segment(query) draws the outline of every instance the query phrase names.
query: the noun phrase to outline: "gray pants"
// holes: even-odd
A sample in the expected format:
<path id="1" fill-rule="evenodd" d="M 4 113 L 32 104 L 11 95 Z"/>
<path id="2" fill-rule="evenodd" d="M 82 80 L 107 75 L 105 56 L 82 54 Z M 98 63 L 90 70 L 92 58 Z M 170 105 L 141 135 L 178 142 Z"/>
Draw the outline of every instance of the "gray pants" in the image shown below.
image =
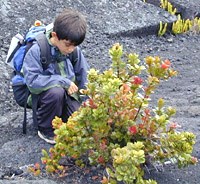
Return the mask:
<path id="1" fill-rule="evenodd" d="M 63 122 L 66 122 L 70 115 L 80 107 L 80 102 L 79 102 L 72 97 L 70 97 L 67 93 L 65 89 L 57 87 L 48 90 L 44 92 L 39 95 L 37 113 L 38 130 L 48 133 L 53 131 L 52 122 L 56 115 L 57 116 L 61 118 L 62 118 Z"/>

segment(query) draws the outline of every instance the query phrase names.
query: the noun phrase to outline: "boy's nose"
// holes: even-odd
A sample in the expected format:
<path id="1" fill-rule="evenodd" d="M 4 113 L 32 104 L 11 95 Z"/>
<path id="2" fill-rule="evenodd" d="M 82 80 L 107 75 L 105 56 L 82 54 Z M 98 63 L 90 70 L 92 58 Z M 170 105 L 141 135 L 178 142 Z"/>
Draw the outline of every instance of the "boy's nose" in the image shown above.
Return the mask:
<path id="1" fill-rule="evenodd" d="M 67 52 L 70 53 L 74 51 L 75 47 L 72 47 L 68 48 Z"/>

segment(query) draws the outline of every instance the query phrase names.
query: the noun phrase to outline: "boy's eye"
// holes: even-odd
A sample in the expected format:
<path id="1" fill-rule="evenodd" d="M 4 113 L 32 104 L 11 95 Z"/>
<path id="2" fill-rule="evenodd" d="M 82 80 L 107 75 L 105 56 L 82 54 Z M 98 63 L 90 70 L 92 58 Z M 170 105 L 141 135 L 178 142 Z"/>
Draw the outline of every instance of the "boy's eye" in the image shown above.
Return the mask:
<path id="1" fill-rule="evenodd" d="M 65 44 L 66 47 L 69 47 L 74 46 L 68 43 Z"/>

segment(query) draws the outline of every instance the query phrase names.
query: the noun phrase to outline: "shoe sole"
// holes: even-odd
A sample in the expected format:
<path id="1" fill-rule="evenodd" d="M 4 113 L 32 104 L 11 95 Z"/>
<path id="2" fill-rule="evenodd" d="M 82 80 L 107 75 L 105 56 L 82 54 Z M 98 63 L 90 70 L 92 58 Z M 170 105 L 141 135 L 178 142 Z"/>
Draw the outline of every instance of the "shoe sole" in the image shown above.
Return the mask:
<path id="1" fill-rule="evenodd" d="M 38 136 L 46 142 L 50 144 L 54 144 L 52 145 L 56 144 L 55 140 L 51 140 L 47 139 L 44 137 L 43 136 L 40 132 L 39 130 L 38 132 Z"/>

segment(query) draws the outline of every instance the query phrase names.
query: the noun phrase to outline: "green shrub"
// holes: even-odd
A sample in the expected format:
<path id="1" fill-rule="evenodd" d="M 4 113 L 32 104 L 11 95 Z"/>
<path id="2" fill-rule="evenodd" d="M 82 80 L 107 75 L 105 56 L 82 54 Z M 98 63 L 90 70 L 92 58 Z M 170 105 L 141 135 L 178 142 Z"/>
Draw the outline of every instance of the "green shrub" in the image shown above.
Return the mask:
<path id="1" fill-rule="evenodd" d="M 59 164 L 60 159 L 69 156 L 74 158 L 79 166 L 84 167 L 86 157 L 91 164 L 105 166 L 109 176 L 104 176 L 102 183 L 115 183 L 122 180 L 126 183 L 149 184 L 155 184 L 156 181 L 143 179 L 144 172 L 143 167 L 146 162 L 158 162 L 162 163 L 169 159 L 171 159 L 181 167 L 190 164 L 194 164 L 197 160 L 191 156 L 193 148 L 195 137 L 193 133 L 176 131 L 177 124 L 169 120 L 177 111 L 171 107 L 164 107 L 165 103 L 163 99 L 159 99 L 155 107 L 150 106 L 151 96 L 159 85 L 162 80 L 167 80 L 178 73 L 171 68 L 171 64 L 169 60 L 163 60 L 159 57 L 153 57 L 149 56 L 145 58 L 145 62 L 142 64 L 137 54 L 130 54 L 126 57 L 123 53 L 122 46 L 116 43 L 109 51 L 112 61 L 112 67 L 102 73 L 94 69 L 89 70 L 87 89 L 80 91 L 84 94 L 89 96 L 90 98 L 82 104 L 81 108 L 70 117 L 67 123 L 63 123 L 61 119 L 57 117 L 53 120 L 53 125 L 55 129 L 55 135 L 56 145 L 48 151 L 44 150 L 42 160 L 48 172 L 59 172 L 66 169 Z"/>

